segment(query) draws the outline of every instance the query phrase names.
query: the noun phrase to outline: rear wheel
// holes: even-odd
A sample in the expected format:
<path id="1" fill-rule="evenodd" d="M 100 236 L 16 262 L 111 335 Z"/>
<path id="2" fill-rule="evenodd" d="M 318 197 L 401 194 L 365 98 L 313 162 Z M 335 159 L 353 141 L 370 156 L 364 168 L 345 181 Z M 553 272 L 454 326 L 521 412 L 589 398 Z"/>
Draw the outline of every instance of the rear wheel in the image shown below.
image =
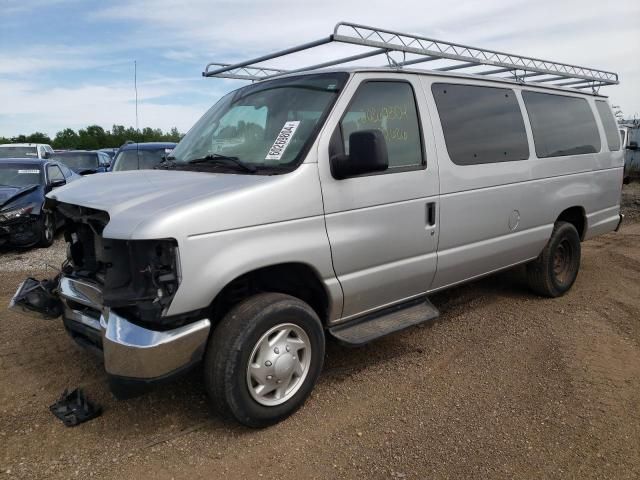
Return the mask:
<path id="1" fill-rule="evenodd" d="M 568 291 L 576 280 L 579 269 L 581 251 L 579 234 L 573 224 L 565 222 L 556 222 L 551 237 L 538 258 L 527 265 L 527 273 L 529 284 L 533 291 L 540 295 L 550 297 L 559 297 Z"/>
<path id="2" fill-rule="evenodd" d="M 214 407 L 221 413 L 230 416 L 249 427 L 264 427 L 278 422 L 295 412 L 305 401 L 316 382 L 322 368 L 324 356 L 325 340 L 322 324 L 313 309 L 304 302 L 292 296 L 276 293 L 264 293 L 249 298 L 232 309 L 217 326 L 210 339 L 204 365 L 206 389 Z"/>
<path id="3" fill-rule="evenodd" d="M 55 222 L 54 218 L 52 214 L 42 214 L 39 227 L 40 231 L 40 238 L 38 242 L 38 246 L 43 247 L 48 247 L 52 245 L 54 240 L 55 232 Z"/>

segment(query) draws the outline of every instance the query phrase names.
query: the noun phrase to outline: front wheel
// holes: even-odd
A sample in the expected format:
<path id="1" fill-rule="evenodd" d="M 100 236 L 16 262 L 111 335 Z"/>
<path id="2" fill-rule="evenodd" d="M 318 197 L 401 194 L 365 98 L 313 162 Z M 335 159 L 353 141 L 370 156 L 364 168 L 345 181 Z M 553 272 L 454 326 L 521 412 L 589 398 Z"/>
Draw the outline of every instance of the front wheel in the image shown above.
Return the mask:
<path id="1" fill-rule="evenodd" d="M 321 371 L 324 357 L 325 341 L 322 324 L 314 310 L 304 302 L 292 296 L 276 293 L 263 293 L 246 299 L 231 310 L 217 326 L 210 339 L 204 365 L 206 389 L 215 409 L 221 413 L 232 416 L 242 424 L 252 427 L 263 427 L 277 423 L 295 412 L 304 402 L 313 388 Z"/>
<path id="2" fill-rule="evenodd" d="M 579 271 L 581 251 L 580 239 L 575 226 L 567 222 L 560 221 L 555 224 L 551 237 L 543 250 L 538 257 L 527 265 L 527 276 L 531 289 L 539 295 L 550 297 L 559 297 L 568 291 L 576 280 Z"/>
<path id="3" fill-rule="evenodd" d="M 43 213 L 40 220 L 39 229 L 39 237 L 38 246 L 43 247 L 48 247 L 52 245 L 54 241 L 55 231 L 55 220 L 53 214 L 45 214 Z"/>

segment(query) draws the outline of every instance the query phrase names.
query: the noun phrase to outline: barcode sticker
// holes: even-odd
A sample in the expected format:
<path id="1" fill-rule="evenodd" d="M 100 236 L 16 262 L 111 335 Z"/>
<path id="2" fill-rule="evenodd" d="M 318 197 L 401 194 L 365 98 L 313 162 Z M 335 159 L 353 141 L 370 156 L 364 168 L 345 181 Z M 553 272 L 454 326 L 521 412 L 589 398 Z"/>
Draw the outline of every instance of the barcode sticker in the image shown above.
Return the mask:
<path id="1" fill-rule="evenodd" d="M 276 138 L 273 144 L 270 148 L 266 157 L 265 160 L 280 160 L 300 123 L 300 121 L 287 121 Z"/>

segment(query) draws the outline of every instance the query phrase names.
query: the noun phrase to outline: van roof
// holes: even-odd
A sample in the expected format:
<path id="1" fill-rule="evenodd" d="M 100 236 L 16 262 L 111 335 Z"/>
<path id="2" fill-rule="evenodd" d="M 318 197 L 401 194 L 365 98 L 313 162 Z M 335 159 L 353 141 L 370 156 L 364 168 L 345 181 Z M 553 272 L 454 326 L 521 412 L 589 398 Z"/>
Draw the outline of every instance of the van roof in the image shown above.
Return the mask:
<path id="1" fill-rule="evenodd" d="M 202 76 L 240 79 L 259 81 L 294 74 L 305 73 L 374 58 L 384 56 L 388 62 L 386 66 L 340 68 L 340 71 L 397 71 L 420 74 L 442 74 L 453 77 L 461 76 L 451 71 L 466 70 L 460 78 L 480 78 L 506 82 L 525 83 L 532 86 L 586 93 L 581 90 L 590 89 L 592 94 L 597 94 L 600 87 L 619 83 L 617 73 L 587 67 L 486 49 L 373 27 L 340 21 L 329 36 L 310 42 L 249 60 L 233 64 L 212 62 L 206 65 Z M 287 70 L 265 66 L 264 61 L 282 58 L 321 46 L 338 43 L 347 44 L 360 49 L 360 53 L 315 64 Z M 407 69 L 405 67 L 428 63 L 437 66 L 431 69 Z"/>
<path id="2" fill-rule="evenodd" d="M 400 69 L 389 67 L 345 67 L 343 68 L 326 68 L 301 72 L 280 75 L 275 78 L 288 78 L 297 76 L 321 73 L 379 73 L 403 75 L 435 76 L 443 78 L 466 79 L 500 84 L 508 84 L 549 90 L 582 95 L 586 95 L 607 98 L 608 96 L 596 91 L 585 91 L 541 83 L 527 83 L 513 79 L 507 78 L 499 78 L 488 76 L 475 75 L 470 73 L 443 72 L 432 70 L 418 69 L 414 68 Z"/>

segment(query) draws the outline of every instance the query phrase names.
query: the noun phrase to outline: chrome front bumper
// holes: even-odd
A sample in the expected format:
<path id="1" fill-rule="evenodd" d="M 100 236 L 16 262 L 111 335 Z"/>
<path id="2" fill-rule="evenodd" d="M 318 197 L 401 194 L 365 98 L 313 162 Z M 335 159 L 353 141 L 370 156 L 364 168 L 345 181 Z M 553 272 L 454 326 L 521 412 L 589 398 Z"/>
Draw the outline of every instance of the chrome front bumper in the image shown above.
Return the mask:
<path id="1" fill-rule="evenodd" d="M 210 320 L 205 318 L 172 330 L 156 331 L 141 327 L 116 314 L 107 307 L 103 306 L 101 289 L 98 284 L 85 280 L 61 276 L 58 291 L 64 307 L 63 316 L 66 328 L 74 339 L 84 346 L 92 346 L 103 351 L 105 371 L 112 376 L 149 381 L 170 376 L 201 360 L 204 354 L 211 325 Z"/>

